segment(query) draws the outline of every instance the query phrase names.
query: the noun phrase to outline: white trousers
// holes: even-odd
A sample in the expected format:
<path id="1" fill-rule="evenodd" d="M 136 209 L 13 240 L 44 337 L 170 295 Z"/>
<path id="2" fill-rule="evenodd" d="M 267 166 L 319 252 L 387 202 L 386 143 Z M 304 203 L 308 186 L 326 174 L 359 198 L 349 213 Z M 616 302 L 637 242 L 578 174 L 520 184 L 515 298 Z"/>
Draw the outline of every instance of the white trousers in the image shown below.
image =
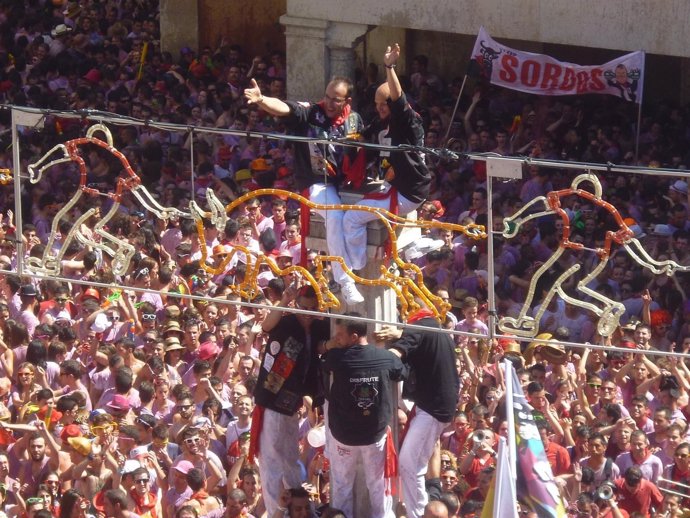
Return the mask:
<path id="1" fill-rule="evenodd" d="M 272 517 L 277 509 L 280 495 L 284 487 L 284 483 L 290 488 L 300 487 L 302 482 L 300 466 L 298 465 L 299 453 L 299 419 L 297 415 L 287 416 L 269 409 L 265 409 L 259 443 L 259 452 L 257 457 L 264 500 L 268 516 Z"/>
<path id="2" fill-rule="evenodd" d="M 332 507 L 343 510 L 347 518 L 354 518 L 353 507 L 354 497 L 353 490 L 358 461 L 361 462 L 369 494 L 370 506 L 370 518 L 394 518 L 392 495 L 387 494 L 384 474 L 386 435 L 374 444 L 359 446 L 351 446 L 342 444 L 329 433 L 327 437 L 331 441 L 328 449 L 330 456 L 330 480 L 332 492 Z"/>
<path id="3" fill-rule="evenodd" d="M 343 219 L 343 229 L 345 236 L 345 243 L 351 262 L 352 268 L 358 270 L 364 268 L 367 262 L 367 223 L 374 220 L 378 219 L 378 215 L 365 211 L 351 210 L 345 212 Z M 403 216 L 416 209 L 420 203 L 411 201 L 398 193 L 398 213 Z M 382 208 L 390 211 L 390 196 L 380 199 L 363 199 L 356 204 L 371 207 Z M 385 183 L 384 192 L 390 191 L 392 185 Z"/>
<path id="4" fill-rule="evenodd" d="M 399 456 L 399 467 L 403 498 L 408 518 L 419 518 L 423 516 L 425 507 L 428 502 L 428 495 L 425 488 L 425 477 L 429 460 L 432 454 L 436 443 L 447 424 L 439 421 L 424 411 L 417 407 L 416 412 L 408 427 Z"/>
<path id="5" fill-rule="evenodd" d="M 338 210 L 316 210 L 315 212 L 325 219 L 326 241 L 329 255 L 338 256 L 342 257 L 346 265 L 351 268 L 351 261 L 346 246 L 343 229 L 343 219 L 344 211 Z M 330 184 L 317 183 L 312 185 L 309 189 L 309 197 L 310 201 L 319 204 L 337 205 L 342 203 L 339 195 L 335 187 Z M 354 280 L 347 275 L 339 263 L 335 262 L 332 265 L 332 270 L 335 281 L 342 285 L 348 283 L 354 283 Z"/>

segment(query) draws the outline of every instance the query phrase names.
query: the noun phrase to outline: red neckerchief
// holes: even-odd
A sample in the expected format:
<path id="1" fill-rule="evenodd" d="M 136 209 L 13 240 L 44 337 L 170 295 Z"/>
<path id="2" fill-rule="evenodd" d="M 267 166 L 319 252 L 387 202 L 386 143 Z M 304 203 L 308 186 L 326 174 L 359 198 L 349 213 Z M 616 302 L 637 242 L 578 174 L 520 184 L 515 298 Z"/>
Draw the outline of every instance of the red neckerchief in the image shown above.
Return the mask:
<path id="1" fill-rule="evenodd" d="M 413 323 L 427 317 L 434 317 L 434 313 L 428 308 L 424 307 L 414 312 L 408 317 L 407 322 L 409 324 Z"/>
<path id="2" fill-rule="evenodd" d="M 351 106 L 347 103 L 343 108 L 341 114 L 334 119 L 331 119 L 331 125 L 335 127 L 339 127 L 339 126 L 343 125 L 348 118 L 350 114 L 351 110 Z M 324 112 L 325 114 L 325 101 L 320 101 L 322 102 L 317 103 Z"/>
<path id="3" fill-rule="evenodd" d="M 203 489 L 201 489 L 191 495 L 190 499 L 199 501 L 201 503 L 209 497 L 209 494 Z"/>
<path id="4" fill-rule="evenodd" d="M 154 493 L 150 492 L 146 495 L 141 496 L 135 491 L 131 491 L 129 495 L 135 503 L 136 509 L 137 514 L 143 514 L 147 512 L 151 512 L 151 516 L 157 517 L 156 509 L 157 499 Z M 148 503 L 145 501 L 147 496 L 149 500 Z"/>

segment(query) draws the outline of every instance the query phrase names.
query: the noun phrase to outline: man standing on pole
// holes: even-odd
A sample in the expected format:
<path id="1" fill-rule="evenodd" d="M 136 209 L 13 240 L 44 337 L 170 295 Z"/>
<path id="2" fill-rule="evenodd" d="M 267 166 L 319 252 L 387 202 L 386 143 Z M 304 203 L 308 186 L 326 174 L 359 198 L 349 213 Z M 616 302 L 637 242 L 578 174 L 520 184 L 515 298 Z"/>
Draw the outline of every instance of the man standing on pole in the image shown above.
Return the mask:
<path id="1" fill-rule="evenodd" d="M 454 344 L 450 335 L 443 333 L 440 325 L 428 308 L 422 308 L 409 317 L 407 323 L 429 328 L 428 330 L 408 329 L 401 330 L 385 327 L 375 335 L 378 340 L 397 340 L 390 346 L 392 351 L 399 354 L 411 370 L 403 388 L 403 397 L 416 403 L 409 424 L 400 452 L 399 467 L 403 496 L 408 518 L 419 518 L 423 516 L 428 497 L 425 487 L 425 474 L 436 443 L 442 432 L 452 420 L 458 403 L 459 379 L 455 366 Z"/>
<path id="2" fill-rule="evenodd" d="M 285 118 L 289 134 L 323 139 L 344 138 L 360 132 L 363 126 L 361 117 L 351 109 L 353 85 L 349 79 L 335 76 L 327 85 L 323 100 L 318 103 L 300 103 L 264 96 L 253 78 L 250 87 L 243 92 L 248 104 L 255 104 L 271 115 Z M 329 144 L 310 143 L 295 143 L 295 176 L 300 192 L 316 204 L 342 204 L 337 188 L 342 177 L 343 158 L 347 149 Z M 346 265 L 351 265 L 345 242 L 342 224 L 343 211 L 317 211 L 326 221 L 326 237 L 329 254 L 342 257 Z M 354 280 L 346 274 L 340 264 L 336 262 L 332 266 L 334 278 L 340 284 L 343 297 L 347 304 L 362 303 L 364 299 L 357 289 Z M 303 208 L 303 218 L 308 218 L 308 208 Z"/>
<path id="3" fill-rule="evenodd" d="M 330 463 L 331 467 L 330 480 L 333 492 L 332 507 L 343 510 L 347 517 L 353 516 L 353 495 L 354 477 L 358 461 L 362 463 L 371 506 L 370 518 L 390 518 L 394 517 L 391 490 L 386 481 L 393 474 L 385 468 L 395 461 L 389 424 L 393 415 L 394 405 L 391 390 L 391 381 L 401 380 L 404 372 L 404 366 L 397 355 L 367 343 L 367 323 L 354 320 L 347 320 L 347 316 L 361 316 L 356 313 L 347 313 L 344 319 L 337 319 L 335 328 L 337 348 L 332 348 L 324 355 L 322 367 L 326 373 L 332 373 L 332 382 L 328 391 L 328 414 Z"/>

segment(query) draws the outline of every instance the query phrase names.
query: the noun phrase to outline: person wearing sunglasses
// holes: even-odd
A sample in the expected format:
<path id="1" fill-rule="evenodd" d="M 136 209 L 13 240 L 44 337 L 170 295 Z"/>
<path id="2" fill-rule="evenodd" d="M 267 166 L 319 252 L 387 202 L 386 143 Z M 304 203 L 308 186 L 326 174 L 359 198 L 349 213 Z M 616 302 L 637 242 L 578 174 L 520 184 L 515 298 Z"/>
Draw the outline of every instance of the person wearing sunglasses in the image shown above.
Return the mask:
<path id="1" fill-rule="evenodd" d="M 215 453 L 208 448 L 209 444 L 209 439 L 201 436 L 199 428 L 192 426 L 187 426 L 179 435 L 179 442 L 182 449 L 182 454 L 176 459 L 176 463 L 182 460 L 190 461 L 195 467 L 202 469 L 206 478 L 210 481 L 209 487 L 225 486 L 227 482 L 227 476 L 220 459 Z"/>
<path id="2" fill-rule="evenodd" d="M 53 298 L 47 302 L 48 308 L 43 310 L 43 313 L 39 315 L 41 323 L 54 324 L 66 321 L 70 327 L 73 323 L 73 317 L 77 312 L 71 301 L 71 296 L 69 288 L 64 285 L 60 285 L 55 289 Z"/>
<path id="3" fill-rule="evenodd" d="M 364 126 L 362 119 L 352 108 L 352 93 L 354 87 L 350 79 L 343 77 L 334 77 L 326 87 L 323 99 L 318 103 L 300 103 L 264 96 L 256 81 L 252 78 L 250 87 L 244 90 L 244 96 L 249 105 L 255 105 L 271 115 L 283 118 L 290 134 L 326 138 L 342 138 L 360 133 Z M 317 146 L 306 143 L 299 143 L 294 146 L 295 177 L 297 182 L 297 192 L 307 192 L 310 200 L 318 204 L 340 204 L 341 200 L 337 189 L 343 178 L 343 165 L 348 149 L 341 146 Z M 342 226 L 343 211 L 315 211 L 325 218 L 327 229 L 326 235 L 328 252 L 332 255 L 343 257 L 348 266 L 350 262 Z M 335 280 L 341 285 L 341 291 L 347 305 L 362 303 L 364 299 L 357 289 L 353 280 L 344 271 L 340 264 L 334 263 L 332 267 Z"/>
<path id="4" fill-rule="evenodd" d="M 142 332 L 137 334 L 141 336 L 147 332 L 155 330 L 157 321 L 157 312 L 156 307 L 150 302 L 145 301 L 138 303 L 136 314 L 139 325 L 138 329 Z"/>
<path id="5" fill-rule="evenodd" d="M 132 473 L 133 487 L 129 490 L 128 495 L 133 504 L 133 512 L 140 516 L 149 516 L 152 518 L 158 518 L 162 517 L 162 511 L 160 503 L 155 493 L 151 491 L 151 480 L 149 472 L 145 467 L 139 467 Z"/>

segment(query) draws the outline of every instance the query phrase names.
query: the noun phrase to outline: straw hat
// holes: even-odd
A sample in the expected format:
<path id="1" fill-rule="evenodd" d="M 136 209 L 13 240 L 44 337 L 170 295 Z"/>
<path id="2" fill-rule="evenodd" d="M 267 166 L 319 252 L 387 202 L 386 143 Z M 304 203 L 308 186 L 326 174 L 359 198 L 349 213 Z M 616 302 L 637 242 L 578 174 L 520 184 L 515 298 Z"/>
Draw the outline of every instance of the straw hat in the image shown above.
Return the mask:
<path id="1" fill-rule="evenodd" d="M 176 350 L 181 350 L 186 349 L 181 344 L 180 339 L 174 336 L 170 336 L 165 339 L 165 353 Z"/>
<path id="2" fill-rule="evenodd" d="M 535 341 L 531 342 L 525 350 L 524 357 L 527 364 L 532 363 L 534 354 L 538 352 L 549 362 L 555 364 L 563 364 L 566 360 L 566 353 L 564 348 L 561 344 L 545 343 L 539 340 L 551 340 L 554 336 L 550 333 L 542 333 L 537 336 Z"/>

